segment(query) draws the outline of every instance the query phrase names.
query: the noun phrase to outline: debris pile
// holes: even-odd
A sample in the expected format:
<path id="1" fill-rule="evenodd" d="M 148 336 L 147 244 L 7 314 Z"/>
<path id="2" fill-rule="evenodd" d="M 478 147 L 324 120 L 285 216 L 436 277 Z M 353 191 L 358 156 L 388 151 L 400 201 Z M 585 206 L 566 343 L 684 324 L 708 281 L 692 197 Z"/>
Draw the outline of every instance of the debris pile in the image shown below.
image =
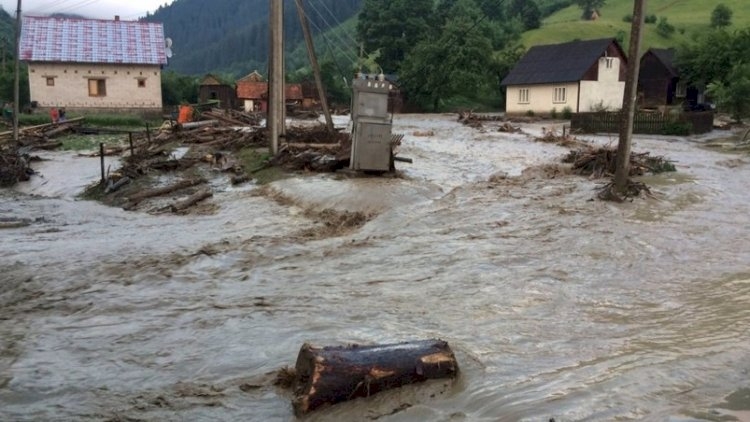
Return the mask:
<path id="1" fill-rule="evenodd" d="M 590 147 L 584 149 L 572 150 L 563 158 L 563 162 L 572 164 L 572 169 L 575 174 L 597 178 L 613 176 L 615 174 L 617 161 L 617 150 L 609 147 Z M 649 152 L 639 153 L 631 153 L 630 164 L 630 176 L 639 176 L 645 174 L 646 172 L 657 173 L 676 171 L 674 164 L 665 158 L 660 156 L 651 156 Z"/>
<path id="2" fill-rule="evenodd" d="M 34 172 L 29 166 L 31 159 L 27 153 L 13 148 L 8 147 L 0 149 L 0 187 L 10 187 L 21 181 L 27 181 Z"/>
<path id="3" fill-rule="evenodd" d="M 499 132 L 508 133 L 521 133 L 523 132 L 520 127 L 516 127 L 511 124 L 512 123 L 506 122 L 505 121 L 498 129 Z"/>
<path id="4" fill-rule="evenodd" d="M 60 147 L 62 143 L 53 139 L 62 135 L 71 133 L 77 130 L 83 122 L 84 118 L 82 117 L 63 122 L 51 123 L 28 127 L 19 129 L 19 137 L 18 142 L 20 147 L 28 147 L 35 150 L 52 150 Z M 11 142 L 13 137 L 13 131 L 0 132 L 0 142 Z"/>
<path id="5" fill-rule="evenodd" d="M 568 133 L 559 134 L 556 129 L 550 129 L 542 128 L 544 134 L 540 137 L 536 137 L 534 141 L 555 144 L 564 147 L 581 147 L 587 144 L 584 141 L 580 140 L 573 136 Z"/>

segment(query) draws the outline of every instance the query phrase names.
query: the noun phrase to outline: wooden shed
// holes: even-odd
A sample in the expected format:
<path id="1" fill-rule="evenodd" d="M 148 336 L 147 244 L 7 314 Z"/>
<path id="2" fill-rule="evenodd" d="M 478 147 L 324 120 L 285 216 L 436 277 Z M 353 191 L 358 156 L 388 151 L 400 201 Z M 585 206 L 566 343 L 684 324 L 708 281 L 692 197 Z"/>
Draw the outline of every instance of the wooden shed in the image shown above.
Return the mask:
<path id="1" fill-rule="evenodd" d="M 199 92 L 199 102 L 204 103 L 211 101 L 218 100 L 220 104 L 220 108 L 231 109 L 235 109 L 238 105 L 238 101 L 235 87 L 223 81 L 214 75 L 209 74 L 205 76 L 200 85 Z"/>

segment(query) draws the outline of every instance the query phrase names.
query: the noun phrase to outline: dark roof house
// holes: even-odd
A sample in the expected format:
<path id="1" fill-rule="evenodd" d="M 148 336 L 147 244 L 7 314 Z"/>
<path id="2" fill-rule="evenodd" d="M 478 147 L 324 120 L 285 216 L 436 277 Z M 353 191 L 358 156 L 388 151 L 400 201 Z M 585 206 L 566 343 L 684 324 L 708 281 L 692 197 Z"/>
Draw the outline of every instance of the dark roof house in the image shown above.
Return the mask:
<path id="1" fill-rule="evenodd" d="M 567 108 L 575 112 L 604 108 L 613 109 L 621 107 L 626 73 L 626 56 L 618 42 L 612 38 L 606 38 L 531 47 L 503 80 L 502 85 L 507 87 L 506 108 L 507 113 L 540 112 L 546 113 L 553 109 L 560 111 Z"/>

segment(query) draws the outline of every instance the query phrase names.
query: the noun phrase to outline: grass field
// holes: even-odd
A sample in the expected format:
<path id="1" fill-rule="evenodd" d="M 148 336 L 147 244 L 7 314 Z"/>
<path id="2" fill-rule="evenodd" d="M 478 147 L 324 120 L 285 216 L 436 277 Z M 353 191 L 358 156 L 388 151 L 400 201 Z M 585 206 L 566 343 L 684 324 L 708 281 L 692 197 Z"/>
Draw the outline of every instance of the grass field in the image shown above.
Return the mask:
<path id="1" fill-rule="evenodd" d="M 711 14 L 717 4 L 722 3 L 733 10 L 732 28 L 737 29 L 750 27 L 750 8 L 745 0 L 723 0 L 719 2 L 702 0 L 650 0 L 647 5 L 647 15 L 665 16 L 676 30 L 670 38 L 664 38 L 657 34 L 655 24 L 646 25 L 643 42 L 643 51 L 651 47 L 663 48 L 676 46 L 709 29 Z M 616 36 L 621 31 L 626 34 L 624 46 L 627 50 L 630 27 L 630 23 L 622 21 L 624 16 L 632 14 L 633 0 L 610 0 L 600 11 L 602 16 L 596 21 L 584 21 L 580 19 L 581 9 L 576 6 L 572 6 L 555 13 L 544 20 L 541 28 L 526 32 L 523 36 L 523 43 L 528 47 L 536 45 L 560 43 L 580 39 L 591 39 Z"/>

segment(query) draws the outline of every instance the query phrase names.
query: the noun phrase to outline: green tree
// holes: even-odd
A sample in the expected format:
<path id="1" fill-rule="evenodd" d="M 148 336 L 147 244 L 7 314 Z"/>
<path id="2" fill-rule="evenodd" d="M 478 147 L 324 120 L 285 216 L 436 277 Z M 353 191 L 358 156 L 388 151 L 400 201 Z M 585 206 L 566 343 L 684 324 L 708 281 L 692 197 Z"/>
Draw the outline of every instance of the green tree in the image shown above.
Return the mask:
<path id="1" fill-rule="evenodd" d="M 716 6 L 712 12 L 711 19 L 711 27 L 715 28 L 726 27 L 731 25 L 731 20 L 733 15 L 733 11 L 729 7 L 722 3 Z"/>
<path id="2" fill-rule="evenodd" d="M 705 85 L 712 82 L 720 82 L 725 84 L 729 82 L 729 72 L 735 64 L 746 61 L 750 54 L 750 29 L 730 33 L 722 29 L 709 31 L 696 38 L 690 43 L 682 45 L 677 49 L 676 61 L 681 73 L 689 83 L 697 85 Z"/>
<path id="3" fill-rule="evenodd" d="M 526 52 L 526 48 L 522 45 L 518 44 L 511 44 L 503 49 L 495 52 L 492 57 L 490 66 L 490 70 L 494 78 L 493 82 L 497 90 L 496 92 L 503 103 L 504 104 L 506 96 L 506 88 L 501 85 L 502 81 L 511 70 Z"/>
<path id="4" fill-rule="evenodd" d="M 675 31 L 675 27 L 669 23 L 667 17 L 661 17 L 656 27 L 657 34 L 664 38 L 669 38 Z"/>
<path id="5" fill-rule="evenodd" d="M 181 104 L 182 102 L 195 103 L 198 101 L 199 83 L 198 79 L 194 77 L 180 74 L 174 71 L 169 71 L 162 74 L 162 98 L 164 106 L 172 106 Z"/>
<path id="6" fill-rule="evenodd" d="M 357 27 L 357 36 L 367 52 L 373 52 L 380 49 L 381 55 L 379 64 L 387 74 L 398 71 L 404 59 L 412 48 L 425 39 L 430 31 L 432 14 L 433 0 L 365 0 L 359 16 Z"/>
<path id="7" fill-rule="evenodd" d="M 594 11 L 598 12 L 601 7 L 603 7 L 607 0 L 575 0 L 575 4 L 579 6 L 583 11 L 582 15 L 582 19 L 586 20 L 590 20 Z"/>
<path id="8" fill-rule="evenodd" d="M 541 27 L 541 12 L 536 2 L 532 0 L 512 0 L 508 8 L 508 15 L 511 17 L 518 17 L 523 23 L 526 30 L 535 29 Z"/>
<path id="9" fill-rule="evenodd" d="M 452 8 L 450 14 L 451 18 L 439 30 L 437 39 L 428 39 L 418 43 L 404 63 L 401 76 L 410 101 L 425 108 L 430 107 L 435 111 L 439 108 L 441 100 L 456 95 L 463 95 L 472 98 L 484 87 L 488 86 L 491 60 L 488 52 L 492 51 L 492 41 L 488 35 L 490 24 L 482 20 L 482 11 L 473 0 L 458 0 Z"/>
<path id="10" fill-rule="evenodd" d="M 736 64 L 731 69 L 727 76 L 727 82 L 717 81 L 708 85 L 707 93 L 713 97 L 717 104 L 720 110 L 729 113 L 735 121 L 740 121 L 745 117 L 750 117 L 750 64 Z"/>

